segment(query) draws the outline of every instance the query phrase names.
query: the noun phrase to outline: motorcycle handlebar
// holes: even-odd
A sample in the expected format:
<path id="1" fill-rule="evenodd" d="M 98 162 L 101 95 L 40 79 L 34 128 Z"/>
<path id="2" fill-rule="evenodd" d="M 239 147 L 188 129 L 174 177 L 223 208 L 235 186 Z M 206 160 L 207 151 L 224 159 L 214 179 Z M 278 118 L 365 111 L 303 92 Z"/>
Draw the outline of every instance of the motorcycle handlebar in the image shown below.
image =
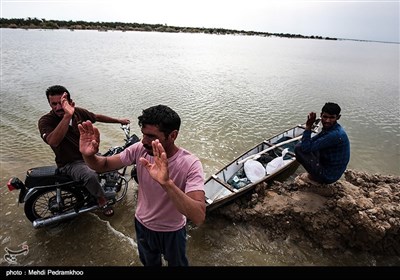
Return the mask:
<path id="1" fill-rule="evenodd" d="M 121 125 L 121 129 L 123 130 L 127 140 L 128 139 L 130 138 L 130 124 L 125 124 L 127 125 Z"/>

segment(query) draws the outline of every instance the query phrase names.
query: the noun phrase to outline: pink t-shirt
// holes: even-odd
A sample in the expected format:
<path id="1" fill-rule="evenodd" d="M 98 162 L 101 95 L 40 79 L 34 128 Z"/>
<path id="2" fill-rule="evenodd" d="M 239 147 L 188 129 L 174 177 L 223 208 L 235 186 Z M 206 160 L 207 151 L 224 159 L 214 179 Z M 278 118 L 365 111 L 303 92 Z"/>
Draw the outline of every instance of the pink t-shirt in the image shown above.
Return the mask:
<path id="1" fill-rule="evenodd" d="M 143 157 L 153 163 L 153 156 L 149 155 L 144 148 L 142 142 L 138 142 L 120 153 L 121 162 L 125 165 L 137 164 L 137 171 L 139 184 L 138 191 L 138 199 L 135 216 L 141 223 L 151 230 L 165 232 L 180 230 L 186 223 L 186 217 L 179 212 L 159 183 L 153 179 L 143 165 L 139 162 L 139 158 Z M 178 152 L 173 157 L 168 158 L 169 176 L 180 189 L 186 193 L 199 190 L 204 191 L 204 175 L 202 165 L 198 158 L 183 148 L 179 148 Z"/>

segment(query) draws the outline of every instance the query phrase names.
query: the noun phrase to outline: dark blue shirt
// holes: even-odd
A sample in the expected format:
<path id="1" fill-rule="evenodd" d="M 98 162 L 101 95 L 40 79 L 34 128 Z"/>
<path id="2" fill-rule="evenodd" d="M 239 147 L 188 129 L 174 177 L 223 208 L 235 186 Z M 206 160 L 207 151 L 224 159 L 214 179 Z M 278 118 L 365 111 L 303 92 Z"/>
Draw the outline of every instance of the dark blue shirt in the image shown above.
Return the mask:
<path id="1" fill-rule="evenodd" d="M 328 130 L 323 130 L 315 136 L 311 138 L 311 130 L 306 130 L 303 134 L 301 146 L 303 152 L 308 153 L 319 153 L 319 162 L 324 171 L 324 177 L 330 181 L 334 182 L 340 178 L 346 169 L 350 158 L 350 145 L 348 137 L 345 131 L 340 124 L 337 123 Z"/>

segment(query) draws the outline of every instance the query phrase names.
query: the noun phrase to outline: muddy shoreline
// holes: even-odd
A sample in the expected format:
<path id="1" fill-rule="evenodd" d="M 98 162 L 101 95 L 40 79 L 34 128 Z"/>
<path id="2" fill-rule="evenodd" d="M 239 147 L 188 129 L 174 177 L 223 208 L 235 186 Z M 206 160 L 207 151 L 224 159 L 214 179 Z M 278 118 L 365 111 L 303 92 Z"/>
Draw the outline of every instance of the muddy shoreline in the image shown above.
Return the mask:
<path id="1" fill-rule="evenodd" d="M 213 211 L 214 214 L 223 216 L 230 219 L 234 222 L 245 222 L 257 227 L 268 234 L 271 239 L 284 239 L 288 238 L 301 242 L 308 242 L 328 250 L 348 250 L 363 251 L 375 254 L 400 256 L 400 176 L 373 174 L 352 170 L 347 170 L 341 180 L 329 185 L 315 185 L 308 181 L 301 178 L 301 174 L 292 181 L 282 183 L 274 182 L 270 184 L 262 183 L 257 186 L 254 191 L 244 196 L 232 203 Z"/>

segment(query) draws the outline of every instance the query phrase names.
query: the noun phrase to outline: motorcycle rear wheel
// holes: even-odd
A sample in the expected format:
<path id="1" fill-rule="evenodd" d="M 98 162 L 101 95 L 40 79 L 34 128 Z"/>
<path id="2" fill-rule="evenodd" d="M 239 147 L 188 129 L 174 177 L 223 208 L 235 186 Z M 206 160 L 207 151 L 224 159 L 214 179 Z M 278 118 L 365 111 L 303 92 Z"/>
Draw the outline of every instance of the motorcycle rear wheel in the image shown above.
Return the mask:
<path id="1" fill-rule="evenodd" d="M 26 217 L 32 222 L 38 219 L 48 218 L 54 216 L 59 215 L 67 211 L 74 209 L 74 207 L 84 199 L 82 193 L 72 188 L 62 189 L 61 190 L 62 205 L 56 203 L 56 189 L 46 189 L 40 190 L 33 194 L 25 203 L 24 209 Z"/>

